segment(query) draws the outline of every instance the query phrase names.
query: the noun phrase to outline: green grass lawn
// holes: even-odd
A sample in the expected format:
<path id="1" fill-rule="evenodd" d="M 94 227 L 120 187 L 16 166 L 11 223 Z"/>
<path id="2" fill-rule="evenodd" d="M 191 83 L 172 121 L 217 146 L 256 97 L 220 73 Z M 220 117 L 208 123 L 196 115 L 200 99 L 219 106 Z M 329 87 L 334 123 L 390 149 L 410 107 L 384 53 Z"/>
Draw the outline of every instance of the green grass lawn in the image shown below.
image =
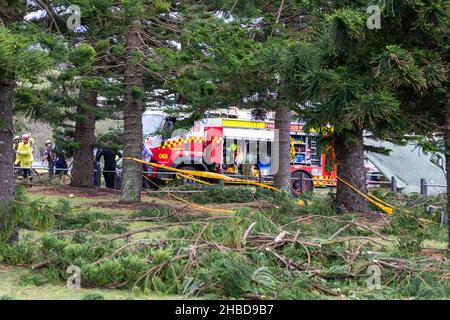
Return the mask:
<path id="1" fill-rule="evenodd" d="M 91 299 L 92 296 L 102 297 L 108 300 L 141 300 L 149 299 L 153 300 L 166 299 L 181 299 L 184 297 L 178 296 L 145 295 L 126 290 L 87 289 L 69 289 L 65 287 L 65 283 L 59 282 L 49 284 L 37 285 L 32 283 L 33 275 L 37 273 L 27 268 L 15 267 L 7 267 L 0 265 L 0 300 L 5 299 L 36 300 L 76 300 Z"/>

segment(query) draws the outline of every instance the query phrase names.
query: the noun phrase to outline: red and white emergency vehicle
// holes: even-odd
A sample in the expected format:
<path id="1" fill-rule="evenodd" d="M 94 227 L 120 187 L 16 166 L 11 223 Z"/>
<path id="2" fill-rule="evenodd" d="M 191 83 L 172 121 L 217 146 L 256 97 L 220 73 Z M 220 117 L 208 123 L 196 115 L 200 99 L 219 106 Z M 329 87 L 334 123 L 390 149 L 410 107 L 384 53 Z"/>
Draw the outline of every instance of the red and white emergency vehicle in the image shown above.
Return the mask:
<path id="1" fill-rule="evenodd" d="M 268 181 L 277 168 L 276 152 L 273 156 L 271 151 L 275 148 L 276 132 L 272 114 L 268 114 L 265 121 L 253 120 L 251 111 L 241 110 L 232 108 L 220 113 L 213 114 L 200 121 L 196 121 L 193 127 L 188 130 L 173 130 L 179 120 L 166 114 L 160 110 L 148 109 L 143 115 L 143 130 L 146 144 L 151 150 L 153 154 L 151 161 L 169 167 L 173 167 L 181 169 L 217 172 L 232 176 L 263 177 Z M 336 174 L 332 150 L 320 150 L 318 144 L 319 136 L 317 132 L 304 133 L 304 123 L 291 123 L 291 166 L 293 193 L 298 194 L 302 191 L 312 191 L 315 186 L 335 186 Z M 154 168 L 152 178 L 168 178 L 172 176 Z M 171 137 L 166 137 L 169 132 Z"/>

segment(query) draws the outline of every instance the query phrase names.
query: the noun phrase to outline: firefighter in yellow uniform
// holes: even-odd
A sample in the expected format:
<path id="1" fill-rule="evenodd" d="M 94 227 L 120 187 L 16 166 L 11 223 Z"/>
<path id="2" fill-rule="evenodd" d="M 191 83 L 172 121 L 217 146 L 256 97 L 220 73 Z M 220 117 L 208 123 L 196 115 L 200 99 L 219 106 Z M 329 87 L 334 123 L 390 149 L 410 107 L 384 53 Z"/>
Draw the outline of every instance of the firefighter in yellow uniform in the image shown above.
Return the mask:
<path id="1" fill-rule="evenodd" d="M 32 145 L 30 142 L 30 136 L 28 135 L 23 135 L 22 140 L 23 141 L 18 144 L 16 154 L 17 154 L 16 159 L 16 164 L 20 163 L 22 177 L 25 178 L 30 178 L 31 180 L 31 168 L 33 160 L 33 150 Z"/>

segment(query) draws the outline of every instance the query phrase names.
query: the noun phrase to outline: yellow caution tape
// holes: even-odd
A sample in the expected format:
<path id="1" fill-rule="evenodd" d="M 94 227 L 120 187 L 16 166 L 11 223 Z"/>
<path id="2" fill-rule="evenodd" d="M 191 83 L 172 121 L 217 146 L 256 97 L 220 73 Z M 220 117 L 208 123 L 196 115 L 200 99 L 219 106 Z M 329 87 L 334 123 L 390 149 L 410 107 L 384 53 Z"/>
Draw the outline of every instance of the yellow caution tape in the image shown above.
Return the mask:
<path id="1" fill-rule="evenodd" d="M 376 201 L 386 206 L 391 208 L 395 208 L 395 207 L 389 204 L 378 198 L 372 194 L 368 194 L 368 196 L 372 198 Z"/>
<path id="2" fill-rule="evenodd" d="M 212 185 L 207 182 L 196 179 L 192 176 L 214 179 L 224 180 L 225 183 L 239 183 L 258 186 L 275 191 L 280 192 L 282 191 L 270 185 L 250 180 L 232 178 L 228 176 L 221 174 L 209 172 L 190 170 L 185 170 L 169 167 L 152 162 L 148 162 L 135 158 L 125 157 L 124 160 L 130 160 L 135 162 L 170 171 L 177 172 L 180 176 L 205 184 Z M 389 214 L 394 214 L 394 206 L 391 205 L 376 197 L 371 194 L 367 195 L 360 191 L 349 183 L 336 175 L 336 178 L 379 208 Z M 181 201 L 188 203 L 194 207 L 201 208 L 205 210 L 211 210 L 210 208 L 201 207 L 188 202 L 185 200 L 174 195 L 171 195 Z M 300 206 L 305 204 L 301 199 L 296 203 Z M 152 183 L 157 186 L 153 181 L 144 176 L 148 180 Z M 224 210 L 218 210 L 222 212 Z M 211 209 L 214 210 L 218 209 Z"/>
<path id="3" fill-rule="evenodd" d="M 206 185 L 212 185 L 212 184 L 202 180 L 194 178 L 194 177 L 186 175 L 179 173 L 177 173 L 177 176 L 180 176 L 186 179 L 187 179 Z"/>
<path id="4" fill-rule="evenodd" d="M 237 179 L 221 174 L 210 172 L 199 171 L 191 170 L 183 170 L 166 166 L 151 162 L 147 162 L 142 160 L 128 157 L 125 157 L 124 160 L 131 160 L 139 163 L 166 170 L 172 171 L 189 176 L 195 176 L 205 178 L 224 180 L 225 183 L 239 183 L 258 186 L 275 191 L 280 192 L 282 191 L 270 185 L 260 183 L 255 181 L 242 179 Z"/>
<path id="5" fill-rule="evenodd" d="M 385 202 L 370 194 L 368 195 L 365 194 L 356 188 L 346 181 L 337 176 L 336 177 L 336 178 L 369 201 L 379 208 L 385 212 L 389 214 L 393 214 L 394 212 L 394 208 L 392 205 L 388 204 Z"/>
<path id="6" fill-rule="evenodd" d="M 142 164 L 146 164 L 154 167 L 171 171 L 177 172 L 177 174 L 185 178 L 190 179 L 197 182 L 208 185 L 212 185 L 212 184 L 195 178 L 192 176 L 196 176 L 206 178 L 210 178 L 224 180 L 225 183 L 239 183 L 243 184 L 259 186 L 274 191 L 280 192 L 282 191 L 270 185 L 261 183 L 255 181 L 243 179 L 237 179 L 229 177 L 228 176 L 216 173 L 199 171 L 187 170 L 183 170 L 162 165 L 156 163 L 143 161 L 135 158 L 125 157 L 124 160 L 131 160 Z M 225 212 L 222 210 L 203 207 L 190 203 L 183 199 L 174 195 L 169 193 L 173 197 L 183 202 L 188 203 L 192 206 L 205 210 L 220 212 Z M 297 205 L 302 206 L 306 203 L 302 200 L 297 200 Z M 156 186 L 159 187 L 156 183 L 144 176 L 146 179 Z M 233 211 L 228 210 L 229 214 Z"/>

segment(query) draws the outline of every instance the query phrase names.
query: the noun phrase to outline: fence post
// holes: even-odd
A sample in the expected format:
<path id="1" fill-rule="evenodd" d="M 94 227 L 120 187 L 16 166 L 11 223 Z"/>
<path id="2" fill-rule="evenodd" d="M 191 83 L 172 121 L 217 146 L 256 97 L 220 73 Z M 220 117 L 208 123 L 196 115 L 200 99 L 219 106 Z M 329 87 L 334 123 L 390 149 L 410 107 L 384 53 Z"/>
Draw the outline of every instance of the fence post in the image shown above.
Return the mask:
<path id="1" fill-rule="evenodd" d="M 427 195 L 427 183 L 425 179 L 423 177 L 420 182 L 420 194 L 423 195 Z"/>
<path id="2" fill-rule="evenodd" d="M 398 191 L 397 183 L 396 178 L 397 177 L 393 176 L 391 178 L 391 189 L 392 193 L 397 193 Z"/>
<path id="3" fill-rule="evenodd" d="M 300 182 L 301 186 L 300 191 L 301 189 L 301 194 L 303 194 L 304 188 L 304 180 L 303 182 L 304 177 L 303 172 L 300 176 Z"/>

